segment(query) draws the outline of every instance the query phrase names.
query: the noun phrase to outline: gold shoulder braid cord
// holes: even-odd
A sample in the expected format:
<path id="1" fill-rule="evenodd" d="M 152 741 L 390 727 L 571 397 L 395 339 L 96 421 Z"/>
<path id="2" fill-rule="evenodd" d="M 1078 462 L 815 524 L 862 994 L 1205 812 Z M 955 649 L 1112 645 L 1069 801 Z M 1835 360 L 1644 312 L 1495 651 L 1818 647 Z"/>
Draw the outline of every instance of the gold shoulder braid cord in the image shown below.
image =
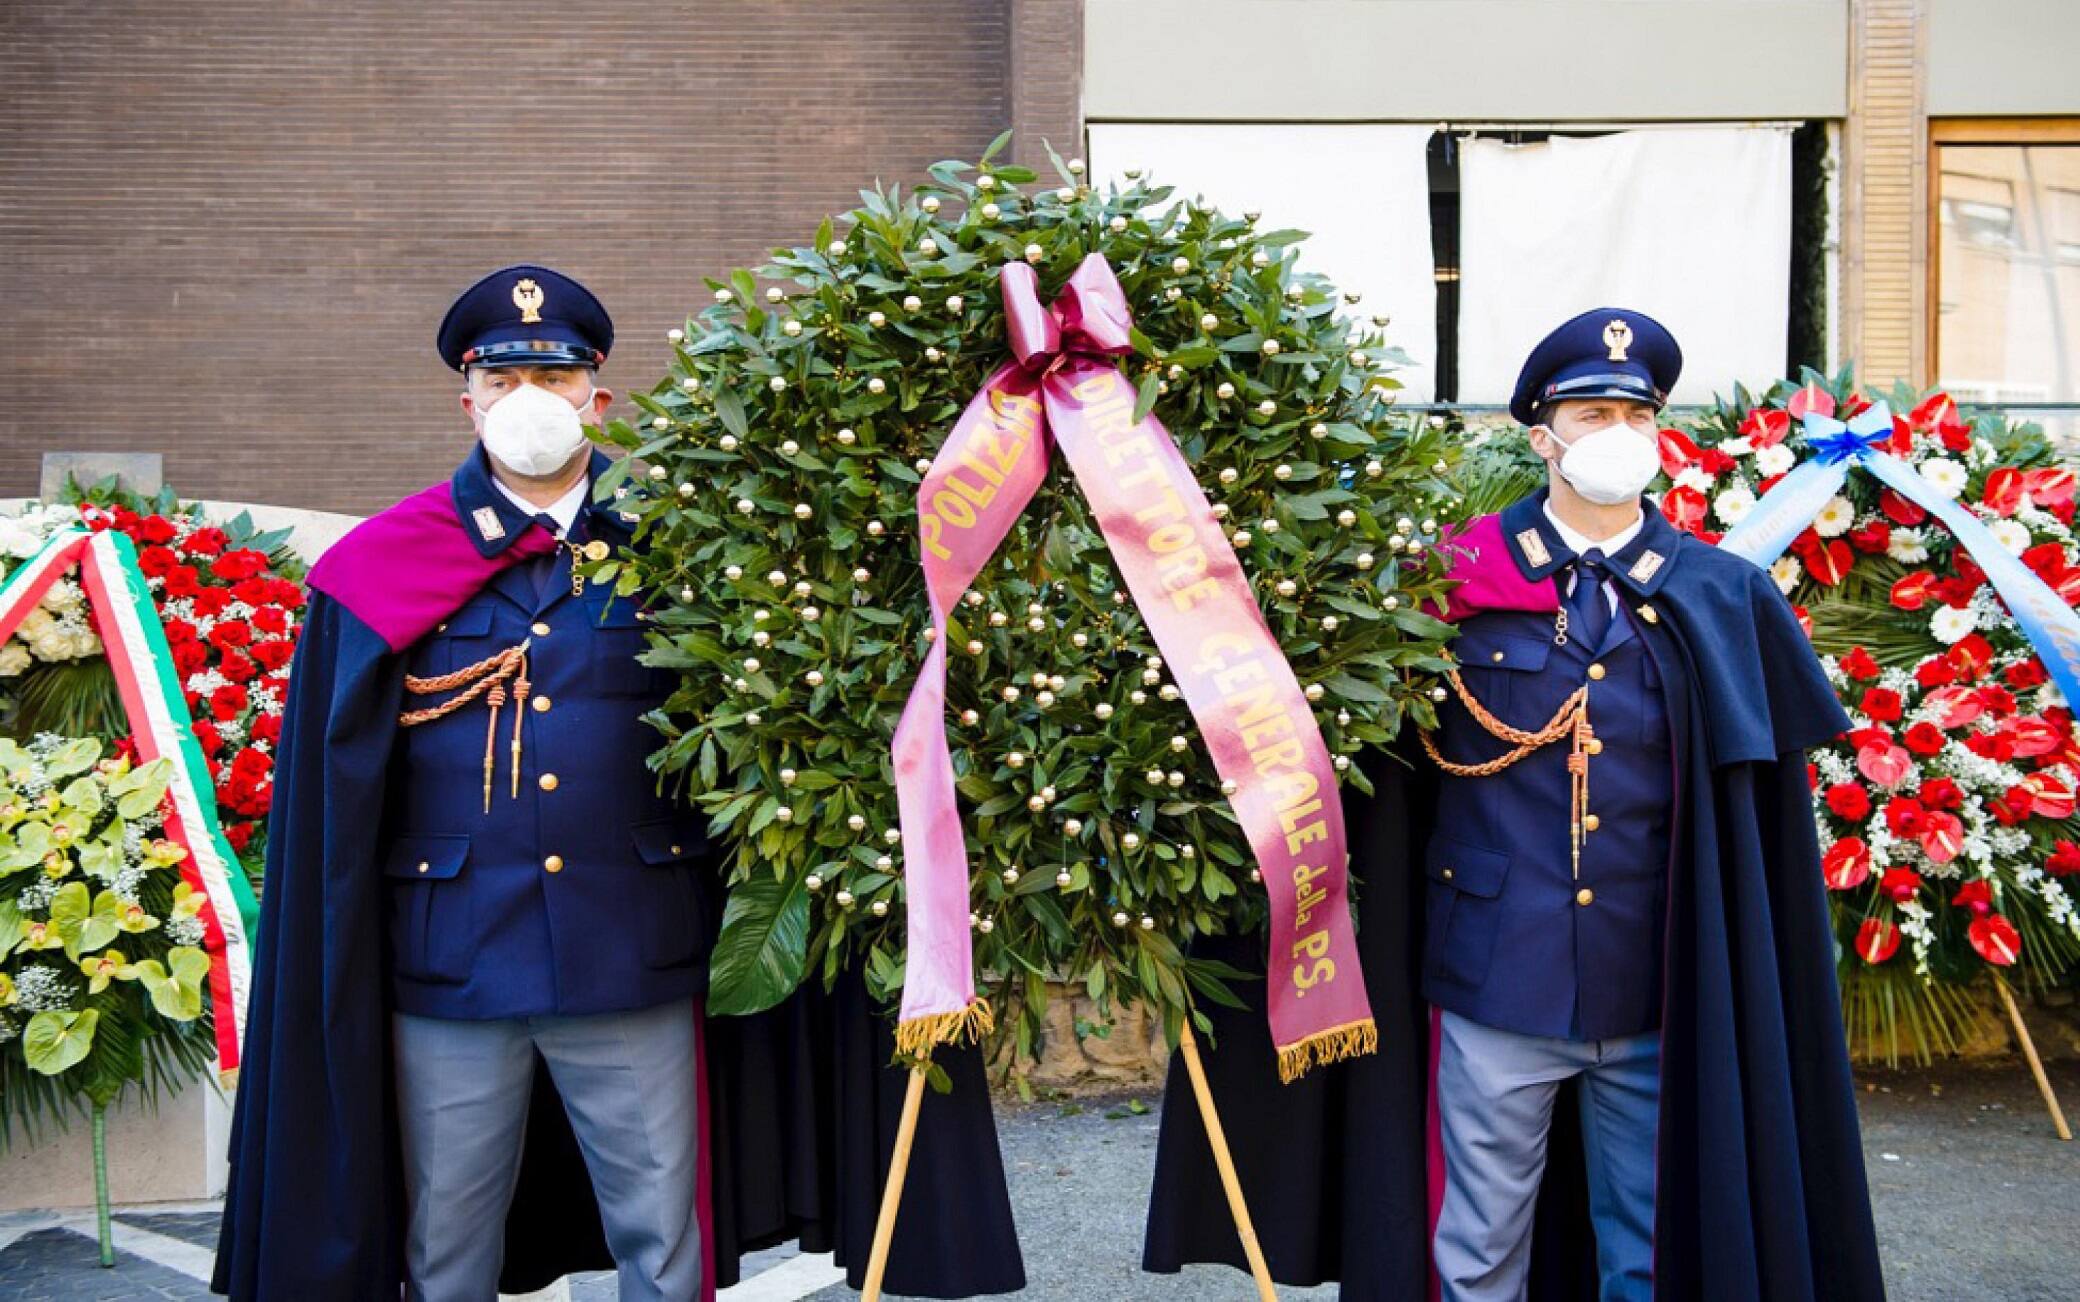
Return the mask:
<path id="1" fill-rule="evenodd" d="M 405 686 L 408 693 L 425 697 L 466 687 L 457 695 L 435 706 L 399 713 L 399 725 L 408 728 L 444 717 L 480 696 L 486 696 L 490 707 L 484 758 L 484 811 L 490 813 L 495 763 L 495 744 L 499 713 L 507 699 L 507 682 L 511 683 L 515 711 L 511 742 L 511 798 L 518 799 L 524 705 L 531 689 L 526 656 L 531 642 L 523 642 L 464 668 L 442 676 L 428 678 L 406 675 Z"/>
<path id="2" fill-rule="evenodd" d="M 1445 773 L 1460 777 L 1486 777 L 1502 772 L 1538 749 L 1568 736 L 1573 740 L 1567 765 L 1571 778 L 1571 838 L 1572 874 L 1577 880 L 1588 800 L 1588 759 L 1602 749 L 1588 718 L 1588 688 L 1586 683 L 1568 697 L 1548 723 L 1536 731 L 1520 730 L 1499 719 L 1483 706 L 1465 684 L 1458 668 L 1449 671 L 1446 679 L 1474 721 L 1495 738 L 1512 744 L 1513 749 L 1492 760 L 1475 764 L 1459 764 L 1446 760 L 1438 750 L 1429 729 L 1419 732 L 1426 753 Z M 1556 613 L 1554 644 L 1567 645 L 1567 620 L 1564 608 Z"/>

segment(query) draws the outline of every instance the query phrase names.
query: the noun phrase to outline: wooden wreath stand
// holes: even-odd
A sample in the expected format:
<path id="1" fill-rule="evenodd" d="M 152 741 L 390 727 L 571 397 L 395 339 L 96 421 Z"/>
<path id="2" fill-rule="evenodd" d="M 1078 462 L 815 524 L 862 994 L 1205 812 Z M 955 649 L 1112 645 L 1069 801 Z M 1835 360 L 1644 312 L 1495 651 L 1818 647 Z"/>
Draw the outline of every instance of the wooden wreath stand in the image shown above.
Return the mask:
<path id="1" fill-rule="evenodd" d="M 1255 1233 L 1232 1158 L 1204 1072 L 1195 1036 L 1188 1022 L 1183 1026 L 1180 1043 L 1201 1117 L 1210 1140 L 1229 1205 L 1261 1302 L 1276 1302 L 1277 1296 L 1264 1255 Z M 907 1085 L 891 1166 L 879 1211 L 862 1293 L 865 1302 L 879 1301 L 926 1079 L 924 1066 L 913 1067 Z"/>
<path id="2" fill-rule="evenodd" d="M 1992 978 L 2050 1116 L 2059 1139 L 2066 1142 L 2072 1140 L 2072 1132 L 2009 986 L 1999 972 L 1993 972 Z"/>

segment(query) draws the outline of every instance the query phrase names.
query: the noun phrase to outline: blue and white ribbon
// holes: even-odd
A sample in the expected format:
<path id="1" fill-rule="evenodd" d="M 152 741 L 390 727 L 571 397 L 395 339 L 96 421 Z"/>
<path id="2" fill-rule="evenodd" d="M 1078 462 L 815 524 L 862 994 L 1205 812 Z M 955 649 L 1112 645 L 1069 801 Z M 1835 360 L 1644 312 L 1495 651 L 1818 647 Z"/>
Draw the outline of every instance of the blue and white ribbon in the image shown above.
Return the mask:
<path id="1" fill-rule="evenodd" d="M 1785 475 L 1720 543 L 1720 547 L 1768 568 L 1839 491 L 1852 467 L 1860 467 L 1940 521 L 1984 572 L 2024 633 L 2068 703 L 2080 707 L 2080 618 L 2052 589 L 1997 540 L 1982 521 L 1933 486 L 1910 465 L 1879 447 L 1892 435 L 1892 416 L 1887 406 L 1879 402 L 1846 423 L 1810 412 L 1803 419 L 1810 458 Z"/>

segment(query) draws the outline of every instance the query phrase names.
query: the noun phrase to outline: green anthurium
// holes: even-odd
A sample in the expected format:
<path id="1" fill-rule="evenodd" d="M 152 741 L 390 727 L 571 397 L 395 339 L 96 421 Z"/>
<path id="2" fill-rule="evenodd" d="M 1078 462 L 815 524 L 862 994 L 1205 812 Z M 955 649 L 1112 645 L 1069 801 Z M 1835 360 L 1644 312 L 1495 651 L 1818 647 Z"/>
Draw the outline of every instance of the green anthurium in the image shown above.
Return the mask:
<path id="1" fill-rule="evenodd" d="M 59 888 L 52 900 L 50 914 L 52 926 L 63 940 L 68 956 L 76 960 L 107 945 L 121 933 L 125 903 L 111 890 L 104 890 L 97 896 L 90 897 L 85 882 L 72 881 Z"/>
<path id="2" fill-rule="evenodd" d="M 77 850 L 79 867 L 85 873 L 105 882 L 112 882 L 124 867 L 124 855 L 120 839 L 122 827 L 118 824 L 110 827 L 116 839 L 110 840 L 106 836 L 102 839 L 80 845 Z"/>
<path id="3" fill-rule="evenodd" d="M 29 1067 L 45 1075 L 55 1076 L 84 1060 L 91 1050 L 99 1014 L 95 1009 L 76 1012 L 47 1010 L 32 1017 L 23 1032 L 23 1056 Z"/>
<path id="4" fill-rule="evenodd" d="M 43 763 L 44 772 L 53 781 L 87 771 L 95 765 L 101 756 L 102 743 L 96 738 L 75 738 L 66 742 L 54 751 Z"/>
<path id="5" fill-rule="evenodd" d="M 159 806 L 171 781 L 173 769 L 170 761 L 162 757 L 131 771 L 110 783 L 110 790 L 117 798 L 118 813 L 125 819 L 141 818 Z"/>
<path id="6" fill-rule="evenodd" d="M 27 821 L 13 830 L 10 844 L 0 845 L 0 875 L 37 866 L 51 849 L 49 824 L 39 821 Z"/>
<path id="7" fill-rule="evenodd" d="M 144 960 L 135 965 L 136 975 L 149 991 L 155 1009 L 165 1017 L 178 1021 L 192 1021 L 201 1015 L 201 986 L 209 971 L 208 955 L 201 950 L 191 947 L 176 947 L 168 952 L 166 959 L 172 970 L 155 960 Z"/>
<path id="8" fill-rule="evenodd" d="M 60 798 L 69 810 L 86 817 L 80 821 L 91 821 L 91 816 L 100 812 L 104 804 L 104 787 L 96 775 L 86 775 L 78 778 L 67 784 L 60 793 Z"/>

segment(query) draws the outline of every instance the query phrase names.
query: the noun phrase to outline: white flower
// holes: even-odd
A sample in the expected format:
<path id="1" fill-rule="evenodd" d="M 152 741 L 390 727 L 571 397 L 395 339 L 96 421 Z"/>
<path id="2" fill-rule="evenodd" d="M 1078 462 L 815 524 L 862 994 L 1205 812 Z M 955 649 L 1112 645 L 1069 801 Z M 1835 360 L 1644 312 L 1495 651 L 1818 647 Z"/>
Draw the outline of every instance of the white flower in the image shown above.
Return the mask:
<path id="1" fill-rule="evenodd" d="M 1886 552 L 1891 559 L 1907 564 L 1913 564 L 1927 559 L 1928 554 L 1923 533 L 1917 529 L 1905 528 L 1893 528 Z"/>
<path id="2" fill-rule="evenodd" d="M 1756 468 L 1766 477 L 1787 473 L 1795 463 L 1795 457 L 1791 450 L 1783 444 L 1779 443 L 1761 449 L 1755 455 Z"/>
<path id="3" fill-rule="evenodd" d="M 1990 523 L 1989 530 L 2002 547 L 2013 554 L 2019 555 L 2030 547 L 2033 539 L 2030 530 L 2018 521 L 2010 519 L 2001 519 Z"/>
<path id="4" fill-rule="evenodd" d="M 1675 485 L 1690 488 L 1701 493 L 1709 491 L 1714 483 L 1713 477 L 1697 466 L 1687 467 L 1676 475 L 1674 481 Z"/>
<path id="5" fill-rule="evenodd" d="M 1753 493 L 1744 486 L 1736 486 L 1720 493 L 1713 500 L 1713 508 L 1716 515 L 1729 526 L 1734 525 L 1751 512 L 1756 504 L 1756 499 Z"/>
<path id="6" fill-rule="evenodd" d="M 1930 625 L 1932 636 L 1947 645 L 1958 643 L 1975 628 L 1978 622 L 1977 612 L 1970 608 L 1956 608 L 1945 605 L 1938 608 L 1932 616 Z"/>
<path id="7" fill-rule="evenodd" d="M 1748 455 L 1754 450 L 1751 441 L 1745 437 L 1737 437 L 1723 441 L 1718 445 L 1718 449 L 1730 456 L 1743 456 Z"/>
<path id="8" fill-rule="evenodd" d="M 20 676 L 30 665 L 34 659 L 29 648 L 18 640 L 11 639 L 0 647 L 0 678 L 8 678 Z"/>
<path id="9" fill-rule="evenodd" d="M 67 579 L 60 579 L 52 584 L 39 602 L 43 608 L 56 613 L 63 613 L 77 608 L 85 601 L 84 593 L 77 583 Z"/>
<path id="10" fill-rule="evenodd" d="M 1968 475 L 1964 467 L 1951 459 L 1940 457 L 1932 457 L 1921 463 L 1919 468 L 1922 475 L 1933 488 L 1944 497 L 1954 499 L 1960 495 L 1967 485 Z"/>
<path id="11" fill-rule="evenodd" d="M 1787 555 L 1781 557 L 1770 566 L 1770 575 L 1784 594 L 1789 595 L 1798 583 L 1802 570 L 1800 563 L 1793 557 Z"/>
<path id="12" fill-rule="evenodd" d="M 1855 513 L 1853 504 L 1844 497 L 1838 495 L 1829 499 L 1820 509 L 1813 521 L 1813 527 L 1818 535 L 1824 537 L 1837 537 L 1847 532 L 1854 523 Z"/>

